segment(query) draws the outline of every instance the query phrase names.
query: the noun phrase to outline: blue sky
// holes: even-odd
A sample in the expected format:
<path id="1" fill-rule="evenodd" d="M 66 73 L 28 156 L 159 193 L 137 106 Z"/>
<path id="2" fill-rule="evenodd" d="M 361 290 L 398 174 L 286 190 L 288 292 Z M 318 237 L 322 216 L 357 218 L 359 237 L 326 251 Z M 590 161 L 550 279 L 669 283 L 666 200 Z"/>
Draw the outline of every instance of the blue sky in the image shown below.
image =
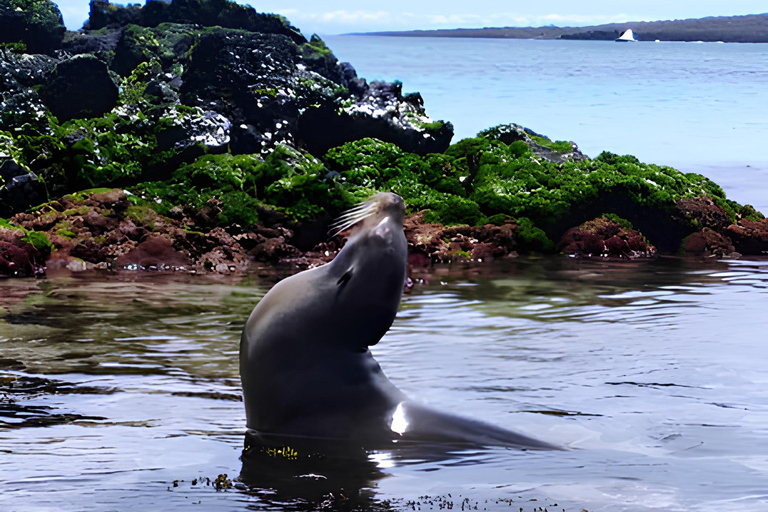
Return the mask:
<path id="1" fill-rule="evenodd" d="M 544 25 L 575 26 L 627 21 L 645 21 L 763 13 L 768 11 L 765 0 L 734 0 L 727 2 L 720 0 L 584 0 L 576 2 L 572 0 L 547 0 L 514 2 L 493 0 L 419 0 L 390 0 L 386 2 L 370 4 L 354 0 L 267 0 L 258 2 L 240 1 L 254 6 L 258 11 L 283 14 L 304 33 L 335 34 L 350 32 L 496 26 L 539 26 Z M 71 30 L 79 29 L 88 17 L 88 0 L 59 0 L 58 4 L 64 16 L 67 27 Z M 135 0 L 140 4 L 145 0 Z"/>

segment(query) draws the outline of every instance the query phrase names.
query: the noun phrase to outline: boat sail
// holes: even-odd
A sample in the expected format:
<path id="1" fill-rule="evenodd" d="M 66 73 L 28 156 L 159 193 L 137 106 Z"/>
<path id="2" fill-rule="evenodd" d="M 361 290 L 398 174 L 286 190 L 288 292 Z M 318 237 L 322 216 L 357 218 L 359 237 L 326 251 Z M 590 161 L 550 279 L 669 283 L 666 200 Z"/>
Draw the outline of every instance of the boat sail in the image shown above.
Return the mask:
<path id="1" fill-rule="evenodd" d="M 620 37 L 615 40 L 617 42 L 630 42 L 628 41 L 636 42 L 637 40 L 634 36 L 632 29 L 627 29 L 626 31 L 622 33 Z"/>

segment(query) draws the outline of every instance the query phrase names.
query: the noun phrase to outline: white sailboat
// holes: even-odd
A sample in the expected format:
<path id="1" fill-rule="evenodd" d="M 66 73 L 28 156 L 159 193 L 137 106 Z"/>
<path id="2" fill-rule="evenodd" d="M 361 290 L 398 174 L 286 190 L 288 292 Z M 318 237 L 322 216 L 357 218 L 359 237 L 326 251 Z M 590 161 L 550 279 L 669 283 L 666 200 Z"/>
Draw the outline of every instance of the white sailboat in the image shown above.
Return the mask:
<path id="1" fill-rule="evenodd" d="M 636 39 L 635 39 L 633 31 L 631 29 L 627 29 L 626 31 L 622 33 L 620 37 L 615 40 L 617 42 L 635 42 L 638 40 Z"/>

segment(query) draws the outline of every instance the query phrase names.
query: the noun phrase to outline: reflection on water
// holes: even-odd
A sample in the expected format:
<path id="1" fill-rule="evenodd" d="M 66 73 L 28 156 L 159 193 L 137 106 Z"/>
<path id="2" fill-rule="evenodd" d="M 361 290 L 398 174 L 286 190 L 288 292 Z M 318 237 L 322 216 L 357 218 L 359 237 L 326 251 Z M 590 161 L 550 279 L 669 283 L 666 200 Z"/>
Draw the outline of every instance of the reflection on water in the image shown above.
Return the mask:
<path id="1" fill-rule="evenodd" d="M 501 448 L 453 450 L 449 447 L 403 446 L 376 452 L 296 442 L 249 454 L 240 461 L 245 425 L 236 363 L 240 329 L 254 305 L 274 282 L 274 277 L 214 279 L 198 276 L 120 274 L 0 281 L 0 510 L 83 509 L 177 509 L 199 503 L 205 510 L 432 509 L 451 508 L 550 510 L 766 510 L 768 504 L 768 375 L 765 371 L 768 292 L 768 261 L 695 262 L 671 259 L 639 263 L 603 263 L 547 258 L 518 260 L 494 266 L 439 268 L 417 275 L 423 281 L 405 298 L 394 327 L 373 350 L 386 373 L 402 390 L 434 407 L 478 418 L 572 449 L 563 453 L 513 451 Z"/>

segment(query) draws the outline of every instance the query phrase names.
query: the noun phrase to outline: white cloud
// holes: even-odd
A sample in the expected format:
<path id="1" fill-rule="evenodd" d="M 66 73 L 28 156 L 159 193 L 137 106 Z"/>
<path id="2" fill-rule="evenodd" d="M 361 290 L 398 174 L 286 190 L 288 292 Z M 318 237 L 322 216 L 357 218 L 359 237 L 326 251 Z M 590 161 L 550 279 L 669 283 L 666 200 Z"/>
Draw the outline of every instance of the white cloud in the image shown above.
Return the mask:
<path id="1" fill-rule="evenodd" d="M 393 18 L 392 14 L 386 11 L 368 11 L 358 10 L 354 11 L 340 10 L 314 15 L 321 21 L 348 24 L 352 24 L 370 22 L 388 22 Z"/>
<path id="2" fill-rule="evenodd" d="M 323 12 L 309 12 L 292 8 L 278 9 L 278 13 L 287 16 L 297 26 L 302 27 L 311 26 L 313 30 L 325 31 L 348 30 L 352 28 L 362 31 L 371 30 L 396 30 L 450 28 L 469 28 L 514 26 L 519 27 L 555 24 L 560 26 L 575 25 L 594 25 L 625 21 L 629 18 L 623 14 L 608 16 L 562 15 L 558 14 L 536 15 L 526 15 L 519 13 L 506 13 L 480 14 L 469 13 L 459 14 L 418 14 L 411 12 L 401 12 L 358 10 L 338 10 Z"/>

